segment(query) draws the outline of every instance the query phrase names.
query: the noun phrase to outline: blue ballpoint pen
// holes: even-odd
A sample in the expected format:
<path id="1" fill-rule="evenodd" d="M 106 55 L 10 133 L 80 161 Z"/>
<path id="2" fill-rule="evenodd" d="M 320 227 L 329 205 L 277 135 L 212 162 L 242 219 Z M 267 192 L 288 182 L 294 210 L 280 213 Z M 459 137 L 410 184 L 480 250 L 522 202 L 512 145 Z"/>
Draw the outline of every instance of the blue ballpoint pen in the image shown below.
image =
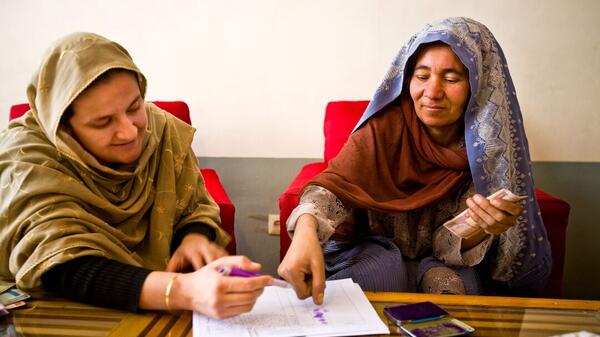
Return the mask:
<path id="1" fill-rule="evenodd" d="M 224 266 L 219 269 L 220 273 L 226 276 L 247 277 L 255 277 L 262 276 L 259 274 L 246 271 L 233 267 L 228 266 Z M 273 278 L 270 284 L 276 286 L 286 288 L 291 288 L 290 284 L 283 280 Z"/>

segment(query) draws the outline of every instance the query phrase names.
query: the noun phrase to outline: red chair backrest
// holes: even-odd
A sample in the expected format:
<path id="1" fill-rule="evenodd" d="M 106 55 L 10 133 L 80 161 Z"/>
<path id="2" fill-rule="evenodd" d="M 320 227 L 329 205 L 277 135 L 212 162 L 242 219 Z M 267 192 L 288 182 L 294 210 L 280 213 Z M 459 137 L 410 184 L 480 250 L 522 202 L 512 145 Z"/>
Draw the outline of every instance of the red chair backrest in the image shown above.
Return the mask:
<path id="1" fill-rule="evenodd" d="M 324 161 L 327 162 L 336 156 L 346 142 L 352 130 L 364 112 L 369 102 L 370 101 L 332 101 L 327 104 L 325 113 L 324 128 L 325 143 L 324 150 Z"/>
<path id="2" fill-rule="evenodd" d="M 181 120 L 191 125 L 190 113 L 188 105 L 182 101 L 150 101 L 160 108 L 169 112 L 177 117 Z"/>
<path id="3" fill-rule="evenodd" d="M 188 105 L 182 101 L 150 101 L 160 108 L 169 112 L 177 117 L 181 120 L 191 125 L 190 113 Z M 10 108 L 9 119 L 10 120 L 17 118 L 21 116 L 27 112 L 30 108 L 28 103 L 23 103 L 14 105 Z"/>
<path id="4" fill-rule="evenodd" d="M 20 117 L 27 112 L 30 108 L 28 103 L 21 103 L 23 104 L 18 104 L 11 106 L 9 114 L 9 121 L 14 119 Z"/>

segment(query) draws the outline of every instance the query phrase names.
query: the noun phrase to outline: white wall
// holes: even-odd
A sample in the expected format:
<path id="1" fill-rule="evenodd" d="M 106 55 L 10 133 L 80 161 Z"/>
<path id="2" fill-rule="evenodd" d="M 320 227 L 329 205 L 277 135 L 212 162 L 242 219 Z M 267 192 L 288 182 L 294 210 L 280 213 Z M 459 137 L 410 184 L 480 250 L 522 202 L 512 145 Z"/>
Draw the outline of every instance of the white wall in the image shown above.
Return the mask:
<path id="1" fill-rule="evenodd" d="M 74 31 L 93 31 L 119 42 L 128 49 L 149 80 L 148 99 L 185 100 L 191 106 L 193 123 L 198 130 L 193 148 L 199 156 L 230 157 L 322 157 L 322 118 L 326 102 L 332 100 L 369 99 L 401 45 L 425 22 L 447 16 L 468 16 L 486 24 L 504 48 L 523 111 L 533 160 L 544 161 L 600 161 L 600 113 L 597 102 L 600 85 L 600 0 L 551 0 L 543 1 L 509 0 L 489 2 L 478 0 L 379 1 L 373 0 L 242 0 L 186 1 L 60 0 L 0 0 L 0 111 L 8 111 L 10 104 L 26 101 L 25 88 L 39 63 L 42 52 L 54 39 Z M 0 118 L 0 128 L 6 127 L 6 118 Z"/>

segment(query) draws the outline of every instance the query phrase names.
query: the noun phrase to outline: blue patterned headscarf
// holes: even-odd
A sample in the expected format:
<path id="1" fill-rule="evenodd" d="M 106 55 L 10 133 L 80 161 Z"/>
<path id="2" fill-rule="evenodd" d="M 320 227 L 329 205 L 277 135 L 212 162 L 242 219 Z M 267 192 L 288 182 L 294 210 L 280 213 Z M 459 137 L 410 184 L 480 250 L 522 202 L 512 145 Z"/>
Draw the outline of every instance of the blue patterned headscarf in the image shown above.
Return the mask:
<path id="1" fill-rule="evenodd" d="M 475 191 L 485 196 L 505 187 L 516 194 L 529 196 L 524 205 L 524 213 L 517 219 L 517 224 L 498 237 L 497 260 L 508 259 L 513 262 L 505 270 L 495 269 L 493 278 L 507 283 L 510 288 L 539 290 L 545 283 L 552 267 L 550 247 L 535 195 L 530 163 L 530 158 L 520 109 L 506 60 L 500 46 L 490 31 L 482 24 L 471 19 L 458 17 L 445 19 L 427 24 L 402 47 L 355 129 L 359 128 L 372 116 L 399 97 L 404 87 L 405 77 L 410 75 L 411 69 L 406 69 L 408 61 L 422 44 L 438 41 L 448 44 L 468 69 L 471 95 L 464 115 L 465 129 L 465 142 Z"/>

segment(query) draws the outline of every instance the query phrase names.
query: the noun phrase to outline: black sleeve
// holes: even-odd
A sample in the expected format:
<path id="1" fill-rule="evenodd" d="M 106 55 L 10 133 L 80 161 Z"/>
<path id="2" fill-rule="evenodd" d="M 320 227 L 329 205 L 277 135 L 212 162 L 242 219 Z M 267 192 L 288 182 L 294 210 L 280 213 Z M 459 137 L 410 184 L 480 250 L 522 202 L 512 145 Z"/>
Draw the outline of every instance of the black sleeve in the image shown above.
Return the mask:
<path id="1" fill-rule="evenodd" d="M 207 237 L 210 241 L 214 241 L 216 238 L 216 233 L 215 229 L 206 224 L 197 222 L 193 222 L 186 225 L 177 231 L 174 235 L 171 245 L 171 254 L 178 248 L 182 241 L 185 236 L 190 233 L 196 233 L 201 234 Z"/>
<path id="2" fill-rule="evenodd" d="M 151 270 L 126 264 L 103 257 L 93 256 L 84 256 L 69 261 L 54 267 L 42 275 L 42 284 L 45 289 L 68 299 L 97 306 L 126 310 L 134 312 L 138 310 L 139 300 L 143 283 Z"/>

